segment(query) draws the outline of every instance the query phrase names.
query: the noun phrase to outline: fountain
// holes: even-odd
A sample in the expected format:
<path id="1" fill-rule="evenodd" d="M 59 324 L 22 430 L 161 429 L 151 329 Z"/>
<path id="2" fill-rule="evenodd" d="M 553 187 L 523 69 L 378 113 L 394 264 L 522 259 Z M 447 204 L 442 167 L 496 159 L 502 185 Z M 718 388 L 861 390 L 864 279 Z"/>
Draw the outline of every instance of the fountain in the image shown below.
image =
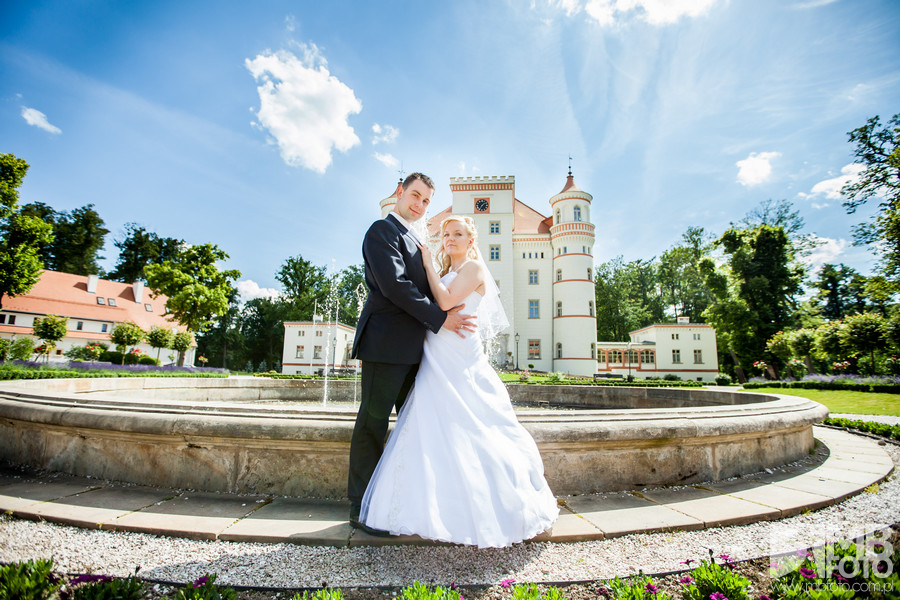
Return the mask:
<path id="1" fill-rule="evenodd" d="M 356 412 L 356 381 L 331 380 L 327 405 L 322 404 L 324 382 L 307 380 L 154 378 L 98 378 L 0 382 L 0 459 L 62 472 L 153 485 L 237 493 L 259 493 L 318 498 L 339 498 L 346 493 L 347 458 Z M 562 495 L 711 481 L 759 471 L 803 458 L 815 446 L 811 426 L 828 415 L 824 406 L 799 397 L 684 388 L 639 388 L 596 386 L 546 386 L 510 384 L 509 389 L 521 422 L 535 438 L 543 457 L 547 479 L 555 493 Z"/>

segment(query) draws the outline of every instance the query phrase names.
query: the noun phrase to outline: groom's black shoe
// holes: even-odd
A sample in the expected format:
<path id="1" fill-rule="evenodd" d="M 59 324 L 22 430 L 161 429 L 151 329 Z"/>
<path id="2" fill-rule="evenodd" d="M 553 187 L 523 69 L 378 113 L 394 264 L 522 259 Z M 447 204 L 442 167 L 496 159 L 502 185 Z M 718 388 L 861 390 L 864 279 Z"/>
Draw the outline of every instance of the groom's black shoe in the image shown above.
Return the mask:
<path id="1" fill-rule="evenodd" d="M 378 537 L 392 537 L 391 533 L 387 531 L 373 528 L 366 525 L 359 520 L 360 514 L 360 509 L 357 507 L 351 507 L 349 521 L 351 527 L 361 530 L 370 535 Z"/>

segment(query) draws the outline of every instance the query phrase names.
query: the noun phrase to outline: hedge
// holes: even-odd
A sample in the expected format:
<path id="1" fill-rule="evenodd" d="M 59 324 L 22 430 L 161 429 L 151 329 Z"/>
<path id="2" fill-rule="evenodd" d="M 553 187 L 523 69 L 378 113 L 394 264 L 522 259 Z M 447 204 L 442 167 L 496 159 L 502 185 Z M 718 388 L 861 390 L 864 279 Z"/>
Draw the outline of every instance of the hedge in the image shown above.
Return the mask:
<path id="1" fill-rule="evenodd" d="M 826 425 L 856 430 L 891 439 L 900 440 L 900 425 L 893 425 L 877 422 L 857 420 L 853 420 L 845 418 L 832 418 L 828 417 L 822 422 Z"/>
<path id="2" fill-rule="evenodd" d="M 900 385 L 896 384 L 885 384 L 842 382 L 810 381 L 768 381 L 764 382 L 750 382 L 742 384 L 744 389 L 770 388 L 790 388 L 807 389 L 830 390 L 839 390 L 882 393 L 900 394 Z"/>

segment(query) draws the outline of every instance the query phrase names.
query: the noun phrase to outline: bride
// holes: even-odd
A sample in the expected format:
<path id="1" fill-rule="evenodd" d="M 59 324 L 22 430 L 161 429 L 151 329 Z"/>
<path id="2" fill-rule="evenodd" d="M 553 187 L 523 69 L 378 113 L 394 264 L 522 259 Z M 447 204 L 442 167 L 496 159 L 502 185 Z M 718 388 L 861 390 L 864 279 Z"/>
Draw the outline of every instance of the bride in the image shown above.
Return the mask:
<path id="1" fill-rule="evenodd" d="M 441 223 L 440 276 L 435 272 L 429 249 L 420 246 L 432 293 L 444 311 L 464 303 L 466 312 L 477 314 L 478 334 L 469 333 L 463 338 L 443 329 L 437 334 L 428 331 L 424 345 L 424 355 L 415 381 L 363 498 L 360 518 L 368 527 L 396 534 L 415 534 L 424 538 L 483 547 L 502 547 L 531 538 L 551 527 L 558 515 L 557 503 L 543 475 L 543 464 L 535 442 L 517 419 L 504 386 L 490 364 L 481 343 L 509 325 L 499 301 L 497 287 L 478 252 L 474 222 L 470 217 L 451 216 Z"/>

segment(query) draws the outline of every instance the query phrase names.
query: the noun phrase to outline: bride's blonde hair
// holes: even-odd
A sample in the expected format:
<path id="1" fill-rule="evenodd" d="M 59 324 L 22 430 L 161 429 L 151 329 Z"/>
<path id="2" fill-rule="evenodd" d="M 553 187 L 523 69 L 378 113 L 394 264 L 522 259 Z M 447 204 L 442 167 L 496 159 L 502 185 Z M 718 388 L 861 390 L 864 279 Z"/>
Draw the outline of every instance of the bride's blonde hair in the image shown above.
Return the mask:
<path id="1" fill-rule="evenodd" d="M 477 260 L 479 257 L 477 242 L 477 232 L 474 221 L 471 217 L 455 215 L 451 215 L 441 222 L 440 233 L 441 244 L 436 254 L 436 258 L 440 267 L 440 277 L 449 272 L 450 268 L 450 258 L 444 251 L 442 241 L 445 229 L 448 224 L 452 222 L 456 222 L 461 223 L 465 231 L 472 241 L 472 245 L 467 251 L 467 257 L 473 259 Z"/>

